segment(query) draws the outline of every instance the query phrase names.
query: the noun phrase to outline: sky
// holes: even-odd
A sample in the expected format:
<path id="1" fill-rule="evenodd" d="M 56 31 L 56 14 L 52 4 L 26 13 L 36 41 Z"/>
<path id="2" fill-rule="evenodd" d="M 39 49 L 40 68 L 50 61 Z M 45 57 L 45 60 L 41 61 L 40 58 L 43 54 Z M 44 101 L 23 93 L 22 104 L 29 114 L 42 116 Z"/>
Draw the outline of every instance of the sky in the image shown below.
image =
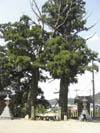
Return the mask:
<path id="1" fill-rule="evenodd" d="M 100 19 L 100 0 L 84 0 L 86 1 L 86 5 L 87 17 L 88 17 L 87 21 L 87 25 L 88 27 L 96 23 L 96 25 L 89 31 L 84 33 L 83 31 L 82 36 L 85 38 L 87 38 L 93 35 L 94 33 L 94 36 L 90 39 L 87 42 L 88 47 L 95 51 L 99 53 L 99 58 L 100 56 Z M 18 21 L 20 17 L 24 14 L 29 16 L 33 19 L 36 20 L 36 19 L 31 9 L 30 4 L 30 0 L 0 0 L 0 24 L 2 23 L 13 22 Z M 69 97 L 74 97 L 77 95 L 92 95 L 92 73 L 88 72 L 87 71 L 84 75 L 80 76 L 78 76 L 78 83 L 76 84 L 71 84 L 69 88 Z M 54 92 L 58 92 L 59 90 L 59 85 L 60 81 L 58 80 L 51 80 L 53 81 L 48 81 L 45 83 L 39 83 L 39 85 L 42 89 L 44 91 L 44 95 L 46 99 L 51 99 L 60 97 L 58 93 L 55 94 Z M 95 72 L 95 93 L 96 93 L 100 92 L 100 72 Z M 39 9 L 45 0 L 37 0 L 39 7 Z M 0 38 L 0 43 L 2 44 L 3 42 Z M 98 64 L 99 66 L 100 68 L 100 64 Z"/>

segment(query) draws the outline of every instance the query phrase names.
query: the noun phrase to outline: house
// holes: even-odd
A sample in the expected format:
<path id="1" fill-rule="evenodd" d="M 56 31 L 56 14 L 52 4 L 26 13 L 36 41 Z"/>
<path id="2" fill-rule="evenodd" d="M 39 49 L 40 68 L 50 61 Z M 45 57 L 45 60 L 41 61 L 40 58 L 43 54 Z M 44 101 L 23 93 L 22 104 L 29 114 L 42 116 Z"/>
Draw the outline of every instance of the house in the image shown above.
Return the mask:
<path id="1" fill-rule="evenodd" d="M 50 103 L 50 108 L 47 110 L 50 112 L 57 112 L 58 111 L 58 107 L 59 101 L 58 99 L 50 99 L 52 100 L 48 100 L 49 105 Z"/>
<path id="2" fill-rule="evenodd" d="M 67 111 L 68 115 L 69 118 L 73 117 L 77 117 L 77 106 L 74 102 L 74 99 L 70 98 L 68 100 L 68 113 Z M 50 105 L 50 109 L 49 107 L 48 112 L 55 112 L 57 116 L 59 104 L 59 100 L 57 99 L 53 99 L 48 101 Z"/>
<path id="3" fill-rule="evenodd" d="M 77 105 L 78 113 L 78 117 L 79 117 L 82 111 L 83 107 L 83 101 L 85 97 L 86 100 L 86 105 L 87 103 L 86 107 L 88 111 L 89 115 L 90 113 L 90 103 L 94 102 L 93 101 L 91 96 L 77 96 L 74 101 L 74 103 L 78 104 Z"/>

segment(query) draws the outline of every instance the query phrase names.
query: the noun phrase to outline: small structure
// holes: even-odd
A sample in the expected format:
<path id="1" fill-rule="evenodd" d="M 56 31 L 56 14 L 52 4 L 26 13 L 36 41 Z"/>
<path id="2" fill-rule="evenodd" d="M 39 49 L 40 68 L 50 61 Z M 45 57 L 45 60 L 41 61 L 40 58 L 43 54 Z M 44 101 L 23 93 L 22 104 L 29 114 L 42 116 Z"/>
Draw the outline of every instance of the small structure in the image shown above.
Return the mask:
<path id="1" fill-rule="evenodd" d="M 78 96 L 76 97 L 74 102 L 77 103 L 78 117 L 81 115 L 84 105 L 83 106 L 84 99 L 83 101 L 84 97 L 86 99 L 85 103 L 86 101 L 86 108 L 89 114 L 90 114 L 90 103 L 92 103 L 93 102 L 91 97 L 89 96 Z"/>
<path id="2" fill-rule="evenodd" d="M 50 106 L 50 109 L 49 107 L 48 112 L 57 112 L 58 111 L 59 101 L 58 99 L 50 99 L 52 100 L 48 100 L 48 102 Z"/>
<path id="3" fill-rule="evenodd" d="M 13 118 L 11 113 L 10 110 L 9 106 L 10 102 L 10 99 L 8 95 L 7 96 L 5 99 L 4 98 L 6 106 L 5 107 L 1 115 L 0 114 L 0 119 L 12 119 Z"/>
<path id="4" fill-rule="evenodd" d="M 87 105 L 87 99 L 85 97 L 83 100 L 83 107 L 80 117 L 79 115 L 79 120 L 82 121 L 91 121 L 92 120 L 86 107 Z"/>

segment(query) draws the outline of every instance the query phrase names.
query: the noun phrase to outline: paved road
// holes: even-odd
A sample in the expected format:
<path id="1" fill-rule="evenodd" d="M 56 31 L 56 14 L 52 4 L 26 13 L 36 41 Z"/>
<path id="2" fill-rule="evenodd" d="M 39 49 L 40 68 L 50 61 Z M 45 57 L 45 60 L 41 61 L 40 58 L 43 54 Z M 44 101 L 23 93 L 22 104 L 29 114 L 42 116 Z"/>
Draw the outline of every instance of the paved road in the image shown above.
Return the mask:
<path id="1" fill-rule="evenodd" d="M 0 133 L 100 133 L 100 122 L 82 122 L 74 120 L 62 121 L 58 122 L 52 121 L 38 121 L 22 120 L 0 120 Z"/>

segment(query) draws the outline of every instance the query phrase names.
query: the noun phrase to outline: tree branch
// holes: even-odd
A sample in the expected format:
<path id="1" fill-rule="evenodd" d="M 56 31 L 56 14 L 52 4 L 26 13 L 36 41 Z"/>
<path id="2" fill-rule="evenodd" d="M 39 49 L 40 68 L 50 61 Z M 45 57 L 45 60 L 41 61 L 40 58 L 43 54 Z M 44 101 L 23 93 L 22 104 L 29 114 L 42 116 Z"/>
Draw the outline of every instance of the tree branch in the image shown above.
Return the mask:
<path id="1" fill-rule="evenodd" d="M 69 8 L 69 10 L 66 14 L 66 16 L 62 23 L 58 25 L 60 19 L 59 18 L 61 8 L 61 4 L 59 7 L 58 14 L 58 18 L 54 28 L 55 28 L 54 33 L 53 31 L 53 36 L 58 28 L 59 29 L 63 24 L 64 26 L 64 24 L 66 21 L 68 17 L 72 6 L 72 1 Z M 68 7 L 66 4 L 66 9 L 65 7 L 62 12 L 63 14 Z"/>
<path id="2" fill-rule="evenodd" d="M 44 23 L 41 19 L 42 14 L 41 11 L 40 11 L 38 6 L 35 0 L 32 0 L 31 6 L 32 10 L 36 16 L 37 16 L 39 20 L 41 20 L 43 29 L 44 31 Z M 38 12 L 38 14 L 33 8 L 34 4 L 36 8 Z"/>
<path id="3" fill-rule="evenodd" d="M 63 24 L 64 26 L 64 24 L 66 21 L 70 12 L 72 4 L 72 1 L 71 4 L 69 8 L 69 10 L 66 14 L 65 20 L 59 25 L 58 24 L 57 29 L 61 27 Z M 67 8 L 67 7 L 66 5 L 66 9 L 64 9 L 63 11 L 64 13 L 64 10 L 68 9 Z"/>
<path id="4" fill-rule="evenodd" d="M 30 5 L 33 12 L 36 16 L 36 17 L 40 19 L 40 17 L 37 13 L 33 8 L 33 3 L 30 2 Z"/>
<path id="5" fill-rule="evenodd" d="M 40 15 L 41 16 L 42 15 L 39 9 L 39 7 L 38 7 L 36 2 L 34 1 L 36 0 L 32 0 L 35 6 L 38 11 L 38 12 Z"/>
<path id="6" fill-rule="evenodd" d="M 85 39 L 86 41 L 92 38 L 96 33 L 96 31 L 94 34 L 89 37 Z"/>

